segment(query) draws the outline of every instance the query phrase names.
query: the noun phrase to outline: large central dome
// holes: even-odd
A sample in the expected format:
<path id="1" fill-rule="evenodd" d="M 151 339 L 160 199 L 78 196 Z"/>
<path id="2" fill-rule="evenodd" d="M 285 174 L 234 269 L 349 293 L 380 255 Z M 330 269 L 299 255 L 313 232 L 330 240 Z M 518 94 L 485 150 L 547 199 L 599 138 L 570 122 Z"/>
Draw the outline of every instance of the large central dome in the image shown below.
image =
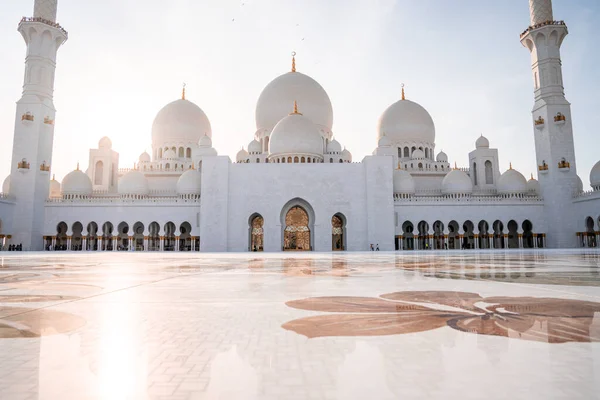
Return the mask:
<path id="1" fill-rule="evenodd" d="M 290 72 L 280 76 L 267 85 L 261 94 L 257 103 L 256 114 L 257 129 L 270 132 L 280 120 L 288 116 L 290 104 L 296 101 L 302 105 L 302 114 L 320 128 L 324 127 L 330 132 L 333 124 L 333 112 L 331 102 L 327 94 L 321 85 L 310 77 L 298 72 Z"/>
<path id="2" fill-rule="evenodd" d="M 180 99 L 170 103 L 160 110 L 154 121 L 152 129 L 152 141 L 154 147 L 179 143 L 191 143 L 195 144 L 205 135 L 212 138 L 212 132 L 211 125 L 205 113 L 194 103 L 184 99 Z"/>
<path id="3" fill-rule="evenodd" d="M 385 135 L 394 143 L 413 142 L 423 142 L 431 144 L 435 144 L 435 128 L 434 123 L 429 113 L 420 105 L 412 101 L 403 99 L 395 103 L 388 108 L 380 118 L 377 129 L 379 138 Z"/>

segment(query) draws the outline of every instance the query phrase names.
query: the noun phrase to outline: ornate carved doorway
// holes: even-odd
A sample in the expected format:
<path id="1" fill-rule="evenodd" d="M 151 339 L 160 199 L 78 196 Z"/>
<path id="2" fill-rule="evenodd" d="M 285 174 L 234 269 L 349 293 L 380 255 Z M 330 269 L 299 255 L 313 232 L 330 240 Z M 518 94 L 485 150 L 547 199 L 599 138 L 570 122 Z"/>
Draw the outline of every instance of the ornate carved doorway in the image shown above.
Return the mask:
<path id="1" fill-rule="evenodd" d="M 262 216 L 256 215 L 251 221 L 251 236 L 250 251 L 259 252 L 264 251 L 264 220 Z"/>
<path id="2" fill-rule="evenodd" d="M 345 251 L 344 236 L 344 222 L 342 218 L 338 213 L 332 217 L 332 251 Z"/>
<path id="3" fill-rule="evenodd" d="M 311 234 L 309 226 L 309 217 L 307 212 L 300 206 L 296 206 L 291 208 L 286 215 L 285 221 L 286 225 L 284 233 L 284 238 L 283 251 L 311 251 Z"/>

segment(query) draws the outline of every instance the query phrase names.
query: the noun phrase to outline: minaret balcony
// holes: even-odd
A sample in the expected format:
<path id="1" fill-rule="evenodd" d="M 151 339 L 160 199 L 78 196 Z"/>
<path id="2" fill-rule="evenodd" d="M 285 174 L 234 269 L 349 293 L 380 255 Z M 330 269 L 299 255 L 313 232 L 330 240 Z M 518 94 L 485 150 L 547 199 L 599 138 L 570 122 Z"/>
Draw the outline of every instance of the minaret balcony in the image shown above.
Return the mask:
<path id="1" fill-rule="evenodd" d="M 44 120 L 44 124 L 49 125 L 54 125 L 54 120 L 49 118 L 50 117 L 45 117 Z"/>
<path id="2" fill-rule="evenodd" d="M 26 159 L 23 159 L 22 161 L 18 163 L 18 170 L 21 172 L 26 172 L 30 170 L 30 163 L 27 162 Z"/>
<path id="3" fill-rule="evenodd" d="M 554 118 L 554 120 L 555 124 L 560 126 L 565 125 L 566 121 L 566 116 L 561 113 L 558 113 Z"/>
<path id="4" fill-rule="evenodd" d="M 538 170 L 540 174 L 547 174 L 549 170 L 549 167 L 544 161 L 543 164 L 538 166 Z"/>
<path id="5" fill-rule="evenodd" d="M 40 171 L 43 172 L 50 172 L 51 167 L 44 162 L 40 166 Z"/>
<path id="6" fill-rule="evenodd" d="M 538 130 L 543 130 L 545 126 L 545 120 L 541 116 L 536 120 L 534 122 L 535 128 Z"/>
<path id="7" fill-rule="evenodd" d="M 568 172 L 570 169 L 570 163 L 568 162 L 564 159 L 563 159 L 558 163 L 558 167 L 561 172 Z"/>
<path id="8" fill-rule="evenodd" d="M 34 117 L 32 113 L 28 112 L 26 112 L 26 113 L 22 115 L 22 123 L 27 126 L 30 126 L 34 121 Z"/>

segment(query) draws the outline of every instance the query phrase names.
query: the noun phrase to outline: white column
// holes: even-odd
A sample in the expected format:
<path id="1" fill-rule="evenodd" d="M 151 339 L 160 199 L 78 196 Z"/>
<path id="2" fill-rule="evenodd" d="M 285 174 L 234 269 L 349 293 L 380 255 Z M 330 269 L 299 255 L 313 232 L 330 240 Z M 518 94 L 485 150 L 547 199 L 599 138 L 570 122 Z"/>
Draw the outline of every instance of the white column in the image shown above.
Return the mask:
<path id="1" fill-rule="evenodd" d="M 518 238 L 519 248 L 522 249 L 523 249 L 523 231 L 520 229 L 518 229 L 517 234 L 518 234 Z"/>

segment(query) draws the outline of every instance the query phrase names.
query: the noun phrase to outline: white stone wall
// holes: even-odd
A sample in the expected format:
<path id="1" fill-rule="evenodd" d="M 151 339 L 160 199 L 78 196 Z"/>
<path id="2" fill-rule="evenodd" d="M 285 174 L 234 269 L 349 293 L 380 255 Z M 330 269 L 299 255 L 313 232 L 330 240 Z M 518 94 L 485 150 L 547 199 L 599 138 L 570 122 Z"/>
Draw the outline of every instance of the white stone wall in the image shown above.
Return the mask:
<path id="1" fill-rule="evenodd" d="M 283 208 L 291 201 L 298 199 L 302 205 L 307 205 L 314 213 L 313 250 L 318 251 L 331 251 L 331 218 L 339 212 L 346 218 L 346 247 L 351 251 L 368 250 L 369 243 L 379 243 L 381 250 L 393 250 L 393 235 L 392 164 L 391 157 L 368 157 L 364 163 L 344 164 L 231 164 L 227 157 L 214 157 L 203 161 L 201 247 L 206 251 L 249 251 L 249 223 L 252 215 L 259 214 L 264 218 L 264 239 L 266 251 L 281 251 L 283 235 Z"/>

